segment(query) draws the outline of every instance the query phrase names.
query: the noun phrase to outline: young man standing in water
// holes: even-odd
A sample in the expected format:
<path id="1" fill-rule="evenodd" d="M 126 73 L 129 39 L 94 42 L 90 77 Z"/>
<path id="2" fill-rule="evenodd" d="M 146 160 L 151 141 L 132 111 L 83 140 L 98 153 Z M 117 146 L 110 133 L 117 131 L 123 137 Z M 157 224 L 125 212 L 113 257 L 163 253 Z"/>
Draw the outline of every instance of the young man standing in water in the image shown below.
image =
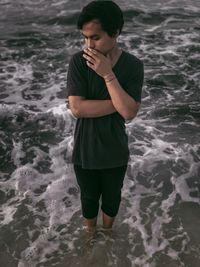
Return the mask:
<path id="1" fill-rule="evenodd" d="M 121 191 L 129 157 L 128 140 L 125 130 L 125 120 L 132 120 L 136 115 L 140 105 L 143 80 L 143 65 L 141 61 L 133 55 L 121 50 L 117 42 L 117 38 L 121 32 L 124 22 L 122 12 L 118 5 L 111 1 L 93 1 L 84 7 L 78 18 L 77 25 L 85 39 L 86 48 L 73 56 L 70 61 L 67 80 L 67 93 L 70 110 L 77 119 L 74 137 L 74 145 L 72 159 L 77 180 L 80 187 L 81 195 L 82 212 L 85 219 L 85 224 L 88 231 L 93 232 L 96 226 L 99 207 L 99 202 L 101 197 L 101 205 L 103 225 L 104 229 L 111 229 L 116 215 L 117 215 L 121 199 Z"/>

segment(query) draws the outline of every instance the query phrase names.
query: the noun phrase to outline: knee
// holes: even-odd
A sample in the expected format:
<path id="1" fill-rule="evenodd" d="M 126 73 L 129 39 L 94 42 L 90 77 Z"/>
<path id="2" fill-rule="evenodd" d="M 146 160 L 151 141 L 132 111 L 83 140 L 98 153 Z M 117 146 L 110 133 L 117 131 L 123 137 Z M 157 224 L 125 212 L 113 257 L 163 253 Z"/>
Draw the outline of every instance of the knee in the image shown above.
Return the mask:
<path id="1" fill-rule="evenodd" d="M 110 198 L 108 199 L 102 198 L 102 204 L 101 208 L 103 212 L 107 214 L 107 215 L 111 217 L 115 217 L 117 215 L 119 208 L 121 200 L 121 194 L 116 195 L 114 198 Z"/>
<path id="2" fill-rule="evenodd" d="M 91 219 L 97 217 L 99 208 L 99 201 L 98 197 L 81 196 L 82 212 L 84 217 L 88 219 Z"/>

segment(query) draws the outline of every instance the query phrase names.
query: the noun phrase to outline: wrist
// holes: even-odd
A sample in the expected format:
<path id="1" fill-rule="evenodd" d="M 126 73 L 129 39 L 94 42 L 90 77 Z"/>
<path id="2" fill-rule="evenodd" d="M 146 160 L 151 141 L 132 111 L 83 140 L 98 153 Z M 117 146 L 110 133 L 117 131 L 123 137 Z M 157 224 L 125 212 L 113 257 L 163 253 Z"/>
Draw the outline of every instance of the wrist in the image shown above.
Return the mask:
<path id="1" fill-rule="evenodd" d="M 115 79 L 116 79 L 116 77 L 114 73 L 112 72 L 103 76 L 105 82 L 107 83 Z"/>

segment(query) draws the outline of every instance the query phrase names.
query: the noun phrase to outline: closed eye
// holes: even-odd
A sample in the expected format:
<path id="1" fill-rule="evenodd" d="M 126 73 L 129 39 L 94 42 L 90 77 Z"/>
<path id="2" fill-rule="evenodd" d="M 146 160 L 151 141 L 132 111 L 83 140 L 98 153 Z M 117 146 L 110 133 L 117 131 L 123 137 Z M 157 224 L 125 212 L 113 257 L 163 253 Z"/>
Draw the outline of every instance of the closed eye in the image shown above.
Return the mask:
<path id="1" fill-rule="evenodd" d="M 98 35 L 93 35 L 89 37 L 88 37 L 84 35 L 82 36 L 86 39 L 84 40 L 90 39 L 95 40 L 99 40 L 100 38 L 100 36 Z"/>

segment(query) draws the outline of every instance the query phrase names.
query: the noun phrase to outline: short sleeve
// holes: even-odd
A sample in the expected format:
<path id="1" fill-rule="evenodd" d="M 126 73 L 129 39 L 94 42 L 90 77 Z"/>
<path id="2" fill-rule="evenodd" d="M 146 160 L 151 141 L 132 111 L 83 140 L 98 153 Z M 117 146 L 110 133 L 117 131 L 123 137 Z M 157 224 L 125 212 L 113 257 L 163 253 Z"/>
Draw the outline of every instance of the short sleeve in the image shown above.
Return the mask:
<path id="1" fill-rule="evenodd" d="M 67 76 L 67 97 L 70 96 L 79 96 L 86 97 L 87 87 L 87 76 L 86 67 L 85 67 L 82 59 L 82 55 L 78 54 L 74 55 L 71 59 L 69 63 L 68 71 Z"/>
<path id="2" fill-rule="evenodd" d="M 125 88 L 124 88 L 129 95 L 133 97 L 136 102 L 141 102 L 142 89 L 144 77 L 144 67 L 142 61 L 138 60 L 134 62 L 134 63 L 130 68 L 128 72 L 129 74 L 127 80 L 125 84 Z"/>

